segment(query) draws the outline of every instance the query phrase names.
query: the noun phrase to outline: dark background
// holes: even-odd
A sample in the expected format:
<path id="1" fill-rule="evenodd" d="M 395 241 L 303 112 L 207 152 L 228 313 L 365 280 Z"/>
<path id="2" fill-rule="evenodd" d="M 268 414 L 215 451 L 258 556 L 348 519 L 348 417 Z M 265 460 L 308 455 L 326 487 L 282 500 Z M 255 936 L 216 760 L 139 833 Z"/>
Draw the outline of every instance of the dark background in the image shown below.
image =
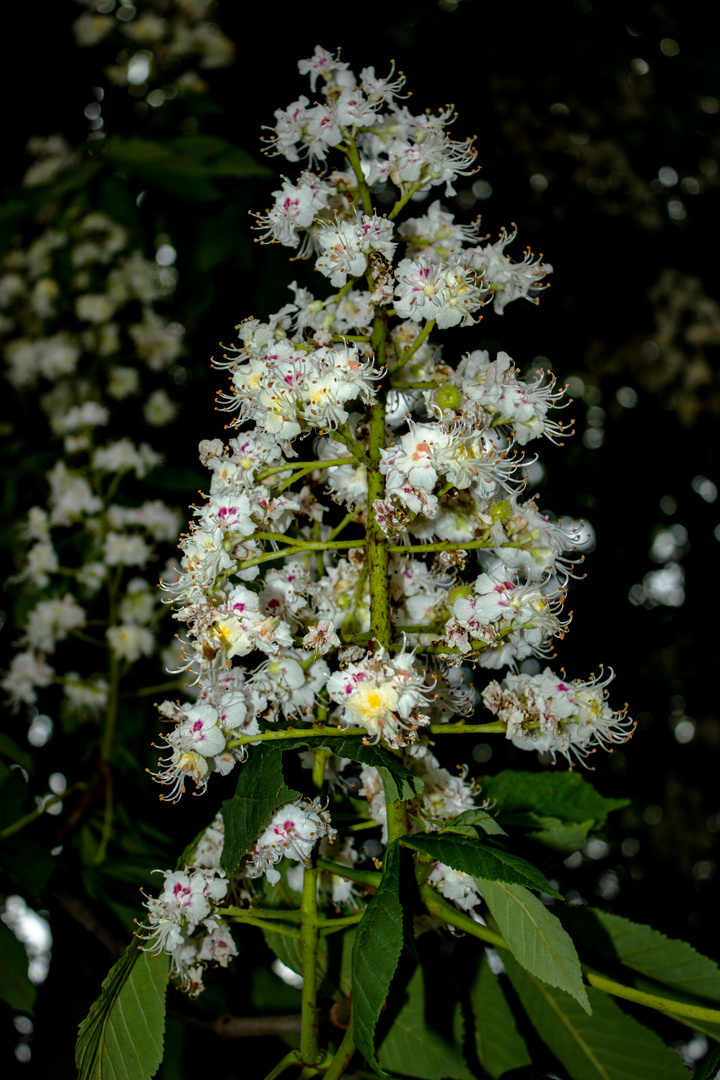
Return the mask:
<path id="1" fill-rule="evenodd" d="M 610 697 L 617 707 L 626 700 L 639 725 L 634 740 L 612 756 L 594 755 L 592 780 L 603 793 L 633 799 L 607 826 L 608 853 L 575 869 L 555 868 L 560 886 L 596 903 L 600 894 L 619 913 L 651 923 L 671 936 L 685 936 L 709 955 L 717 956 L 720 717 L 717 702 L 718 506 L 692 487 L 697 476 L 720 485 L 717 455 L 720 317 L 716 309 L 720 138 L 718 20 L 692 5 L 577 1 L 540 5 L 367 3 L 352 17 L 327 4 L 284 9 L 220 1 L 216 19 L 238 46 L 233 69 L 208 73 L 213 109 L 197 116 L 200 131 L 221 135 L 256 155 L 261 125 L 272 122 L 272 112 L 308 90 L 295 65 L 319 43 L 342 51 L 356 72 L 369 63 L 382 75 L 392 57 L 407 75 L 413 111 L 455 103 L 459 113 L 453 137 L 477 134 L 479 177 L 493 188 L 489 199 L 472 196 L 473 177 L 459 180 L 454 212 L 466 222 L 482 212 L 486 232 L 516 221 L 520 235 L 510 253 L 519 258 L 526 243 L 553 264 L 552 285 L 537 307 L 514 303 L 501 319 L 489 312 L 477 329 L 446 334 L 445 358 L 451 362 L 470 348 L 501 346 L 523 367 L 548 365 L 562 381 L 574 378 L 576 435 L 563 449 L 544 443 L 539 450 L 547 471 L 539 487 L 540 507 L 591 522 L 598 544 L 586 561 L 587 580 L 570 584 L 574 621 L 557 657 L 571 677 L 584 677 L 604 663 L 618 673 Z M 173 463 L 192 468 L 197 439 L 221 434 L 224 419 L 212 412 L 213 393 L 222 381 L 207 360 L 243 317 L 263 317 L 286 302 L 286 252 L 249 245 L 245 210 L 267 208 L 275 185 L 270 178 L 233 191 L 233 250 L 207 273 L 193 267 L 192 206 L 143 204 L 147 222 L 178 235 L 180 282 L 176 304 L 189 341 L 182 435 Z M 108 135 L 149 135 L 156 117 L 139 118 L 126 91 L 108 88 L 101 69 L 102 48 L 78 50 L 69 30 L 81 7 L 60 0 L 52 5 L 15 7 L 5 53 L 21 62 L 3 65 L 4 182 L 16 185 L 27 164 L 23 148 L 30 135 L 62 131 L 72 144 L 85 143 L 91 87 L 107 86 L 103 110 Z M 79 1017 L 95 995 L 94 977 L 107 959 L 58 915 L 48 991 L 61 980 L 76 988 Z M 685 602 L 669 607 L 632 588 L 663 565 L 648 554 L 658 528 L 684 527 L 669 558 L 684 570 Z M 495 746 L 489 769 L 529 765 L 505 746 Z M 74 1038 L 74 1020 L 46 1042 L 65 1050 Z M 667 269 L 677 272 L 660 299 L 648 295 Z M 690 741 L 679 742 L 674 731 L 688 718 L 695 724 Z M 41 1050 L 22 1074 L 49 1065 Z M 636 391 L 635 407 L 623 406 L 622 387 Z M 674 169 L 678 183 L 663 185 L 659 170 Z M 585 433 L 593 426 L 605 436 L 600 447 Z M 695 290 L 710 303 L 678 300 Z"/>

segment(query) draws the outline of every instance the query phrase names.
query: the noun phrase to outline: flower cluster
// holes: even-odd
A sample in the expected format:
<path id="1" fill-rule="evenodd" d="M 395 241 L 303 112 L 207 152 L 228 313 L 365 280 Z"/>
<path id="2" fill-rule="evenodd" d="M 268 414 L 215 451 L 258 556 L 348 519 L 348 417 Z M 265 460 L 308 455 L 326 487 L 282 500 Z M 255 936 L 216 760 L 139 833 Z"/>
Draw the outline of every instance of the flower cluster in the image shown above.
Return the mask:
<path id="1" fill-rule="evenodd" d="M 483 690 L 483 700 L 488 709 L 499 717 L 505 725 L 507 738 L 521 748 L 531 747 L 554 757 L 559 752 L 571 762 L 573 754 L 578 758 L 585 757 L 599 747 L 609 748 L 628 739 L 634 730 L 634 722 L 627 718 L 625 710 L 613 712 L 606 703 L 607 693 L 605 688 L 613 678 L 567 681 L 546 668 L 542 673 L 530 676 L 509 674 L 501 683 L 493 681 Z"/>
<path id="2" fill-rule="evenodd" d="M 358 80 L 346 63 L 320 47 L 298 67 L 323 94 L 318 104 L 303 96 L 276 114 L 269 152 L 309 165 L 296 182 L 284 177 L 272 209 L 256 218 L 263 240 L 297 249 L 321 274 L 321 295 L 291 283 L 292 300 L 264 321 L 249 319 L 236 327 L 239 339 L 216 365 L 228 371 L 229 387 L 219 403 L 234 415 L 231 438 L 202 441 L 199 458 L 211 476 L 181 545 L 175 579 L 162 582 L 175 619 L 186 626 L 181 663 L 199 690 L 193 706 L 168 701 L 159 706 L 162 718 L 173 723 L 156 777 L 176 801 L 190 778 L 202 792 L 213 773 L 253 767 L 269 739 L 296 737 L 342 740 L 344 757 L 310 753 L 316 790 L 320 764 L 333 797 L 365 799 L 370 822 L 387 839 L 391 821 L 382 773 L 369 759 L 389 749 L 416 782 L 408 801 L 410 831 L 437 831 L 478 806 L 478 790 L 464 768 L 454 777 L 431 752 L 434 736 L 462 729 L 481 699 L 517 747 L 578 756 L 627 732 L 627 723 L 607 710 L 603 683 L 562 683 L 550 673 L 531 675 L 570 623 L 562 610 L 581 532 L 580 524 L 556 522 L 525 495 L 528 442 L 545 437 L 558 443 L 569 429 L 550 415 L 563 401 L 552 376 L 533 369 L 524 375 L 508 354 L 472 351 L 457 360 L 445 356 L 433 333 L 440 328 L 473 326 L 483 305 L 499 313 L 515 298 L 536 299 L 551 268 L 528 254 L 517 264 L 504 253 L 515 233 L 489 244 L 474 225 L 460 225 L 438 200 L 420 217 L 398 215 L 440 185 L 448 193 L 471 168 L 475 151 L 447 135 L 452 113 L 412 115 L 400 101 L 404 80 L 363 70 Z M 335 837 L 328 807 L 317 799 L 282 805 L 265 824 L 250 851 L 244 881 L 284 882 L 295 891 L 312 851 Z M 435 862 L 427 881 L 466 911 L 481 900 L 473 878 Z M 475 685 L 481 671 L 511 669 L 503 684 Z M 390 214 L 378 214 L 372 197 L 396 194 Z M 332 902 L 354 904 L 353 887 L 337 887 Z M 341 856 L 349 868 L 359 856 L 348 841 Z M 328 164 L 333 151 L 345 158 L 337 169 Z"/>
<path id="3" fill-rule="evenodd" d="M 167 370 L 182 353 L 182 328 L 161 316 L 156 306 L 173 291 L 177 272 L 152 261 L 131 245 L 128 231 L 104 213 L 75 206 L 49 228 L 33 226 L 32 238 L 17 242 L 0 263 L 0 342 L 8 380 L 21 399 L 37 401 L 47 418 L 55 465 L 46 475 L 48 490 L 46 504 L 32 506 L 23 528 L 22 569 L 10 580 L 35 596 L 17 652 L 1 683 L 13 707 L 36 704 L 38 690 L 55 684 L 62 688 L 65 710 L 97 713 L 108 703 L 108 672 L 78 673 L 76 662 L 55 659 L 58 646 L 70 636 L 106 645 L 119 673 L 156 650 L 158 625 L 164 613 L 145 575 L 162 546 L 178 536 L 179 514 L 159 499 L 132 499 L 132 479 L 142 479 L 161 463 L 162 457 L 148 442 L 113 435 L 120 411 L 125 423 L 133 409 L 136 431 L 149 430 L 172 422 L 179 408 L 166 391 Z M 38 165 L 60 157 L 58 145 L 33 140 Z M 103 623 L 102 637 L 86 627 Z M 38 182 L 42 177 L 29 174 L 25 182 Z"/>

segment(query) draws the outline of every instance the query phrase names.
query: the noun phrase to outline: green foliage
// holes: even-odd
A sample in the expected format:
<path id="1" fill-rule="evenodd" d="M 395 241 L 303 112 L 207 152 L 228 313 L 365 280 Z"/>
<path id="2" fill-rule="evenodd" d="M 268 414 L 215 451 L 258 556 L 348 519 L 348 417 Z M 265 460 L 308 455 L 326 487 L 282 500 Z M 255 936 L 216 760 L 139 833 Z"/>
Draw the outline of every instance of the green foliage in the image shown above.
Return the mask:
<path id="1" fill-rule="evenodd" d="M 720 1068 L 720 1046 L 711 1053 L 695 1074 L 694 1080 L 716 1080 L 717 1073 Z"/>
<path id="2" fill-rule="evenodd" d="M 583 981 L 578 956 L 572 941 L 557 918 L 537 897 L 521 886 L 477 878 L 477 884 L 506 942 L 517 961 L 529 972 L 551 986 L 558 987 L 572 995 L 589 1014 L 591 1010 Z"/>
<path id="3" fill-rule="evenodd" d="M 36 988 L 28 976 L 28 958 L 25 948 L 9 927 L 0 920 L 0 998 L 16 1011 L 27 1014 L 32 1014 L 35 1002 Z"/>
<path id="4" fill-rule="evenodd" d="M 589 987 L 588 994 L 592 1008 L 592 1017 L 588 1016 L 572 997 L 539 981 L 512 960 L 503 958 L 514 989 L 543 1041 L 559 1060 L 573 1080 L 663 1080 L 686 1080 L 688 1074 L 677 1055 L 667 1049 L 659 1037 L 627 1014 L 606 995 Z"/>
<path id="5" fill-rule="evenodd" d="M 699 953 L 685 941 L 669 938 L 649 926 L 635 923 L 628 919 L 596 909 L 569 909 L 563 920 L 564 924 L 583 942 L 608 957 L 616 957 L 625 966 L 655 982 L 692 996 L 720 1004 L 720 969 L 715 962 Z"/>
<path id="6" fill-rule="evenodd" d="M 305 748 L 314 749 L 325 749 L 337 757 L 346 758 L 378 769 L 382 780 L 387 801 L 392 802 L 411 799 L 422 792 L 424 785 L 422 779 L 403 766 L 395 756 L 380 746 L 366 745 L 358 738 L 345 738 L 309 739 L 299 736 L 299 738 L 283 740 L 272 749 L 283 752 Z"/>
<path id="7" fill-rule="evenodd" d="M 240 771 L 235 794 L 232 799 L 225 801 L 222 806 L 222 814 L 225 830 L 225 838 L 221 861 L 221 865 L 229 877 L 243 865 L 245 858 L 276 809 L 300 796 L 299 792 L 288 787 L 285 783 L 282 770 L 282 757 L 278 751 L 262 745 L 251 750 L 251 755 Z"/>
<path id="8" fill-rule="evenodd" d="M 162 1059 L 165 1021 L 165 989 L 168 977 L 169 957 L 164 951 L 155 956 L 138 949 L 134 941 L 112 968 L 103 983 L 101 994 L 80 1026 L 76 1048 L 76 1062 L 79 1080 L 147 1080 L 154 1075 Z"/>
<path id="9" fill-rule="evenodd" d="M 433 1012 L 427 994 L 430 985 L 425 976 L 422 966 L 418 966 L 406 989 L 406 1000 L 378 1050 L 378 1060 L 383 1069 L 421 1080 L 473 1080 L 473 1075 L 465 1062 L 460 1049 L 462 1042 L 462 1016 L 459 1003 L 455 1003 L 452 1041 L 435 1028 Z"/>
<path id="10" fill-rule="evenodd" d="M 601 828 L 610 812 L 628 806 L 628 800 L 608 798 L 596 791 L 579 773 L 554 771 L 545 773 L 529 773 L 506 769 L 495 776 L 483 778 L 483 793 L 486 797 L 497 800 L 498 818 L 503 825 L 528 828 L 530 838 L 556 850 L 571 853 L 579 848 L 592 828 Z"/>
<path id="11" fill-rule="evenodd" d="M 466 810 L 453 819 L 446 825 L 438 830 L 442 833 L 451 832 L 477 839 L 481 836 L 478 829 L 489 835 L 507 835 L 505 831 L 497 822 L 493 816 L 481 809 Z"/>
<path id="12" fill-rule="evenodd" d="M 388 846 L 385 857 L 383 877 L 376 893 L 368 905 L 356 931 L 352 959 L 352 991 L 354 1036 L 357 1047 L 371 1065 L 379 1071 L 374 1042 L 375 1028 L 401 955 L 405 935 L 403 923 L 403 909 L 400 899 L 400 848 L 397 842 Z"/>
<path id="13" fill-rule="evenodd" d="M 485 1071 L 492 1080 L 498 1080 L 505 1073 L 531 1064 L 531 1060 L 524 1040 L 518 1031 L 513 1012 L 487 959 L 483 955 L 472 990 L 472 1007 L 474 1018 L 475 1041 L 478 1057 Z"/>
<path id="14" fill-rule="evenodd" d="M 194 202 L 207 202 L 221 199 L 223 193 L 213 180 L 223 177 L 230 177 L 242 180 L 272 176 L 272 170 L 257 161 L 249 154 L 224 139 L 200 135 L 189 135 L 182 137 L 156 141 L 142 138 L 123 139 L 116 137 L 109 141 L 105 151 L 106 160 L 126 174 L 135 178 L 144 184 L 158 186 L 166 192 Z"/>
<path id="15" fill-rule="evenodd" d="M 435 860 L 474 877 L 523 885 L 562 899 L 541 872 L 524 859 L 491 844 L 471 840 L 451 832 L 444 835 L 432 834 L 416 834 L 402 839 L 406 846 L 423 853 Z"/>

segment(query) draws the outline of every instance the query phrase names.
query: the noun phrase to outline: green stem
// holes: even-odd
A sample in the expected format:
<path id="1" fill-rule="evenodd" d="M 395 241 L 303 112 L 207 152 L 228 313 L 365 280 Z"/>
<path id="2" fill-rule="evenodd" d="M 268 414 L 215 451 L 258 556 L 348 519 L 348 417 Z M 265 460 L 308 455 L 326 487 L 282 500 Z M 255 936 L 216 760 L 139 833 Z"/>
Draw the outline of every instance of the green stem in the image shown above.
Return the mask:
<path id="1" fill-rule="evenodd" d="M 314 542 L 293 542 L 294 546 L 279 551 L 267 553 L 243 561 L 238 564 L 237 569 L 243 570 L 262 563 L 291 557 L 295 555 L 313 551 L 332 550 L 346 550 L 365 546 L 362 539 L 353 541 L 339 541 L 318 543 Z"/>
<path id="2" fill-rule="evenodd" d="M 444 551 L 463 551 L 481 548 L 489 548 L 494 546 L 493 540 L 477 540 L 460 543 L 455 543 L 451 541 L 441 541 L 433 543 L 410 545 L 396 545 L 388 547 L 389 552 L 402 554 L 409 553 L 426 553 Z M 520 546 L 518 545 L 504 545 L 507 546 Z"/>
<path id="3" fill-rule="evenodd" d="M 105 798 L 102 830 L 100 842 L 94 860 L 95 864 L 99 865 L 104 861 L 111 836 L 114 812 L 114 788 L 111 764 L 111 759 L 116 729 L 119 700 L 120 667 L 118 658 L 111 651 L 110 662 L 108 700 L 100 747 L 98 767 L 104 781 L 104 792 Z M 111 621 L 115 621 L 115 604 L 111 600 Z"/>
<path id="4" fill-rule="evenodd" d="M 286 463 L 280 466 L 269 467 L 257 476 L 257 482 L 260 482 L 270 476 L 292 470 L 320 469 L 352 463 L 352 458 L 345 457 L 331 460 L 294 461 Z"/>
<path id="5" fill-rule="evenodd" d="M 427 381 L 425 382 L 391 383 L 391 389 L 396 390 L 431 390 L 439 388 L 439 383 Z"/>
<path id="6" fill-rule="evenodd" d="M 358 187 L 365 214 L 371 217 L 373 216 L 373 210 L 372 201 L 369 188 L 362 170 L 359 154 L 354 139 L 350 139 L 347 146 L 344 150 L 352 167 L 358 182 Z"/>
<path id="7" fill-rule="evenodd" d="M 292 1065 L 300 1065 L 300 1054 L 298 1050 L 292 1050 L 286 1055 L 280 1061 L 263 1080 L 275 1080 Z"/>
<path id="8" fill-rule="evenodd" d="M 496 948 L 509 949 L 503 938 L 463 913 L 445 900 L 429 885 L 420 885 L 420 894 L 426 908 L 430 914 L 450 925 L 482 940 Z"/>
<path id="9" fill-rule="evenodd" d="M 387 798 L 387 790 L 386 794 L 387 824 L 388 828 L 388 843 L 398 840 L 409 832 L 409 823 L 407 813 L 407 803 L 403 800 L 392 802 Z"/>
<path id="10" fill-rule="evenodd" d="M 227 914 L 227 918 L 234 922 L 257 927 L 261 930 L 292 938 L 296 940 L 302 939 L 300 932 L 297 927 L 284 925 L 280 922 L 272 922 L 250 916 L 233 914 Z M 224 908 L 218 914 L 226 913 Z"/>
<path id="11" fill-rule="evenodd" d="M 318 858 L 316 864 L 319 869 L 361 884 L 375 888 L 379 887 L 381 876 L 379 872 L 359 870 L 353 867 L 335 863 L 326 859 Z"/>
<path id="12" fill-rule="evenodd" d="M 228 742 L 228 748 L 259 743 L 293 739 L 367 737 L 367 730 L 363 728 L 340 728 L 321 725 L 316 725 L 310 728 L 292 728 L 275 731 L 269 731 L 256 735 L 247 736 Z M 482 725 L 472 725 L 461 722 L 453 724 L 435 724 L 422 728 L 423 732 L 434 735 L 455 734 L 505 734 L 506 728 L 501 720 Z M 314 662 L 313 657 L 309 662 Z"/>
<path id="13" fill-rule="evenodd" d="M 86 789 L 89 785 L 85 783 L 75 783 L 60 795 L 53 795 L 48 797 L 32 811 L 0 830 L 0 839 L 4 839 L 17 833 L 48 811 L 50 807 L 62 802 L 70 795 L 79 790 Z"/>
<path id="14" fill-rule="evenodd" d="M 324 1080 L 340 1080 L 344 1075 L 348 1067 L 355 1052 L 355 1046 L 353 1033 L 352 1014 L 349 1023 L 339 1047 L 335 1054 L 329 1067 L 325 1073 Z"/>
<path id="15" fill-rule="evenodd" d="M 394 205 L 388 216 L 388 220 L 394 220 L 414 194 L 423 188 L 424 181 L 424 176 L 409 188 Z"/>
<path id="16" fill-rule="evenodd" d="M 319 934 L 317 896 L 318 880 L 318 870 L 316 866 L 308 865 L 303 872 L 302 917 L 300 928 L 303 985 L 302 990 L 302 1025 L 300 1043 L 300 1057 L 303 1065 L 316 1065 L 319 1056 L 317 1007 Z"/>
<path id="17" fill-rule="evenodd" d="M 607 994 L 637 1003 L 667 1014 L 673 1014 L 703 1021 L 716 1023 L 720 1022 L 720 1011 L 673 1000 L 640 991 L 617 982 L 583 967 L 583 970 L 589 984 Z M 449 924 L 498 948 L 510 951 L 509 946 L 502 937 L 460 912 L 440 896 L 431 886 L 421 885 L 420 895 L 429 913 Z"/>
<path id="18" fill-rule="evenodd" d="M 298 921 L 302 918 L 302 913 L 301 909 L 284 910 L 276 909 L 265 909 L 253 907 L 244 908 L 236 906 L 229 906 L 218 910 L 218 913 L 224 916 L 232 916 L 241 918 L 247 916 L 254 918 L 265 920 L 272 920 L 277 919 L 293 921 Z"/>
<path id="19" fill-rule="evenodd" d="M 424 327 L 413 344 L 404 350 L 394 365 L 389 368 L 389 374 L 391 375 L 397 370 L 404 366 L 421 346 L 431 332 L 435 325 L 435 320 L 429 320 Z"/>
<path id="20" fill-rule="evenodd" d="M 362 918 L 364 914 L 364 910 L 353 915 L 341 918 L 319 920 L 320 936 L 324 937 L 358 923 Z"/>
<path id="21" fill-rule="evenodd" d="M 328 541 L 332 541 L 344 530 L 347 525 L 356 521 L 357 515 L 353 513 L 348 513 L 336 527 L 331 532 L 328 537 Z"/>
<path id="22" fill-rule="evenodd" d="M 372 463 L 368 470 L 368 518 L 366 538 L 366 557 L 369 584 L 371 615 L 371 631 L 380 645 L 386 648 L 392 643 L 393 635 L 389 589 L 388 558 L 388 541 L 376 519 L 374 501 L 383 499 L 385 492 L 385 478 L 380 471 L 381 451 L 385 446 L 385 395 L 381 389 L 370 410 L 369 419 L 368 454 Z M 387 324 L 383 316 L 376 312 L 373 334 L 373 343 L 377 365 L 381 367 L 385 364 Z"/>
<path id="23" fill-rule="evenodd" d="M 720 1022 L 720 1010 L 699 1006 L 664 998 L 658 995 L 648 993 L 623 985 L 585 968 L 582 968 L 590 985 L 610 995 L 634 1002 L 667 1014 L 675 1014 L 700 1021 L 711 1022 L 716 1024 Z"/>

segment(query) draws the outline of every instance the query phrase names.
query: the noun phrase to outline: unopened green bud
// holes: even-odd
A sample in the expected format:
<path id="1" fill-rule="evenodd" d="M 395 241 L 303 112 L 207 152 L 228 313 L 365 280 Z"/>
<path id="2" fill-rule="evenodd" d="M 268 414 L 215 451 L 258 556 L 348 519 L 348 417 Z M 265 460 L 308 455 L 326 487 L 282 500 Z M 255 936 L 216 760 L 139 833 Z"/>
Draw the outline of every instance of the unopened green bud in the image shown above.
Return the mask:
<path id="1" fill-rule="evenodd" d="M 448 384 L 439 388 L 436 395 L 437 404 L 442 411 L 447 409 L 456 410 L 460 403 L 461 397 L 459 389 L 452 384 Z"/>
<path id="2" fill-rule="evenodd" d="M 460 586 L 457 586 L 450 590 L 448 597 L 449 606 L 452 607 L 455 602 L 458 598 L 468 598 L 473 595 L 473 587 L 469 585 L 464 585 Z"/>
<path id="3" fill-rule="evenodd" d="M 509 504 L 505 499 L 492 505 L 489 509 L 493 522 L 500 521 L 504 523 L 508 521 L 511 515 L 511 508 Z"/>

